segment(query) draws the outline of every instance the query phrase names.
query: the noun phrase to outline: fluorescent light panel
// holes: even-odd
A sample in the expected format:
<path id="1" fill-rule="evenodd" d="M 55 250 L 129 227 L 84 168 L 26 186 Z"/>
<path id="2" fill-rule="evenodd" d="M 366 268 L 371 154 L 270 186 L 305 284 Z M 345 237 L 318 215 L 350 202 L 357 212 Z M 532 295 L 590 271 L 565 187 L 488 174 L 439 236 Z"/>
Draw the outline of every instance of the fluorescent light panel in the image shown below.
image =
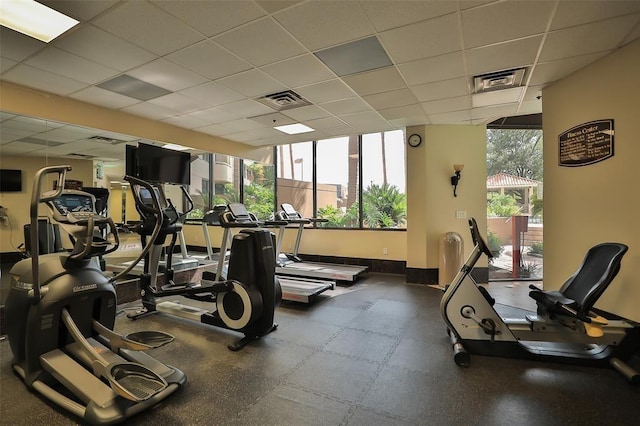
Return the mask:
<path id="1" fill-rule="evenodd" d="M 293 134 L 297 134 L 306 133 L 314 131 L 314 129 L 299 123 L 295 123 L 297 124 L 292 124 L 280 126 L 275 126 L 274 129 L 278 130 L 285 133 L 292 135 Z"/>
<path id="2" fill-rule="evenodd" d="M 54 39 L 79 23 L 80 22 L 33 0 L 9 0 L 0 2 L 0 25 L 4 26 L 47 43 Z"/>
<path id="3" fill-rule="evenodd" d="M 162 148 L 178 151 L 182 151 L 190 149 L 191 148 L 186 147 L 176 144 L 166 144 L 162 146 L 164 147 Z"/>

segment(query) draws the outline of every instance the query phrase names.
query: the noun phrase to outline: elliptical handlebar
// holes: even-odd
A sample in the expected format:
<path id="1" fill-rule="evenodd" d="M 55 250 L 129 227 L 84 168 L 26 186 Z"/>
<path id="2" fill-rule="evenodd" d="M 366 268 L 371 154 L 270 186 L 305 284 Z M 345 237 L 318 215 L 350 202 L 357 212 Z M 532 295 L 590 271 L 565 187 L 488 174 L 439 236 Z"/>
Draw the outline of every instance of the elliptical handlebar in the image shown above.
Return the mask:
<path id="1" fill-rule="evenodd" d="M 473 218 L 469 218 L 469 225 L 472 238 L 474 245 L 478 247 L 478 249 L 490 259 L 494 257 L 492 253 L 484 239 L 480 233 L 475 218 L 471 217 Z"/>
<path id="2" fill-rule="evenodd" d="M 39 243 L 38 232 L 34 232 L 38 227 L 38 207 L 40 202 L 50 201 L 58 197 L 63 191 L 66 177 L 66 173 L 72 169 L 70 165 L 62 165 L 60 166 L 50 166 L 39 170 L 35 175 L 30 208 L 31 235 L 30 235 L 32 254 L 31 260 L 33 285 L 33 302 L 35 303 L 39 301 L 41 297 L 41 290 L 39 280 Z M 54 173 L 58 174 L 56 191 L 51 192 L 47 192 L 46 195 L 41 193 L 43 180 L 45 176 Z"/>

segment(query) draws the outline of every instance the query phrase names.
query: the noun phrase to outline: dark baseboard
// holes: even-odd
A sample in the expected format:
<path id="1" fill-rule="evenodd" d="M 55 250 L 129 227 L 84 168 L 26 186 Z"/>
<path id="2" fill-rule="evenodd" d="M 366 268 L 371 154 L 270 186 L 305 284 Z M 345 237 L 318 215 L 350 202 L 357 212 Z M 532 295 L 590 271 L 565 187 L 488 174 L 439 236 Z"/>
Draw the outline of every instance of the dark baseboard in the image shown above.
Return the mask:
<path id="1" fill-rule="evenodd" d="M 302 254 L 298 256 L 305 261 L 314 262 L 340 264 L 349 265 L 368 266 L 368 272 L 397 274 L 404 275 L 406 267 L 406 261 L 371 259 L 352 258 L 332 256 L 306 255 Z"/>
<path id="2" fill-rule="evenodd" d="M 406 281 L 409 283 L 414 283 L 432 285 L 439 285 L 439 270 L 436 268 L 406 268 Z M 489 268 L 474 268 L 470 274 L 477 283 L 489 283 Z"/>

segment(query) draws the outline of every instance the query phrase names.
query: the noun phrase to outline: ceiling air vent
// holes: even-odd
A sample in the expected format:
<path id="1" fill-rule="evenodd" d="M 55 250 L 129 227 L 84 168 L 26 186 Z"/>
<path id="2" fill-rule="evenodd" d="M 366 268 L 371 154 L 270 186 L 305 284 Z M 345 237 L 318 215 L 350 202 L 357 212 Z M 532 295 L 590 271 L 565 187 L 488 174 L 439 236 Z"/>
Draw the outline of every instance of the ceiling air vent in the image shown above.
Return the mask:
<path id="1" fill-rule="evenodd" d="M 91 155 L 85 154 L 74 153 L 70 153 L 66 155 L 68 155 L 74 157 L 79 157 L 85 159 L 91 159 L 96 157 Z"/>
<path id="2" fill-rule="evenodd" d="M 255 99 L 259 102 L 272 108 L 277 111 L 281 111 L 300 107 L 310 105 L 311 103 L 295 92 L 290 90 L 280 92 L 267 95 L 257 99 Z"/>
<path id="3" fill-rule="evenodd" d="M 521 86 L 524 80 L 525 68 L 518 68 L 520 69 L 515 69 L 496 72 L 480 75 L 474 77 L 474 93 L 482 93 L 512 88 Z"/>

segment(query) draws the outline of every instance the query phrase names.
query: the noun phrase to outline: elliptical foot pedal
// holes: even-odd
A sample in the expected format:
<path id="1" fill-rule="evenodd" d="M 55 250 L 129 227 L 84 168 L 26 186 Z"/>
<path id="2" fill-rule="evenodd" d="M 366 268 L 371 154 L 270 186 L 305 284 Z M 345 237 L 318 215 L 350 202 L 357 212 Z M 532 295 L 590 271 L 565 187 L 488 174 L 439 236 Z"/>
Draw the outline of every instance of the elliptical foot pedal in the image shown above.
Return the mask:
<path id="1" fill-rule="evenodd" d="M 140 332 L 135 332 L 124 335 L 123 338 L 126 342 L 137 344 L 139 346 L 143 346 L 146 348 L 137 350 L 154 349 L 163 346 L 172 342 L 175 338 L 171 335 L 167 333 L 159 331 L 138 331 Z"/>
<path id="2" fill-rule="evenodd" d="M 117 363 L 107 366 L 104 376 L 111 383 L 111 388 L 119 395 L 129 400 L 137 402 L 144 401 L 152 397 L 167 388 L 168 385 L 165 379 L 148 368 L 140 364 L 132 363 Z"/>

